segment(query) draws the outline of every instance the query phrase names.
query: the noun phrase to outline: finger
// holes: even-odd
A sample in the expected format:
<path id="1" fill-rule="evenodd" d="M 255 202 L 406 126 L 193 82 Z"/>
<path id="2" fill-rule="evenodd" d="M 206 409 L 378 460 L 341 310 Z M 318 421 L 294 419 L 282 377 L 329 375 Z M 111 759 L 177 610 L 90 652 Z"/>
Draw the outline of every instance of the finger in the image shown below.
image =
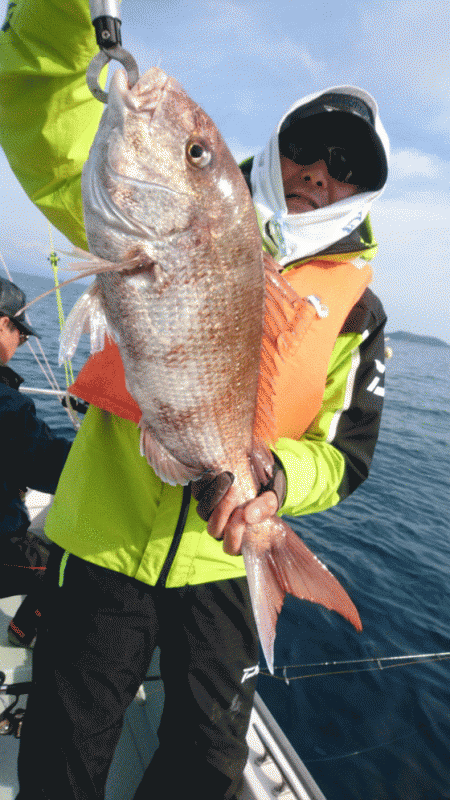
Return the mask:
<path id="1" fill-rule="evenodd" d="M 274 515 L 278 509 L 278 497 L 274 491 L 268 491 L 259 496 L 245 506 L 244 513 L 244 519 L 247 524 L 256 524 L 264 521 Z"/>
<path id="2" fill-rule="evenodd" d="M 241 550 L 242 540 L 247 527 L 244 514 L 244 508 L 236 508 L 224 529 L 223 538 L 223 548 L 226 553 L 230 555 L 239 555 Z"/>
<path id="3" fill-rule="evenodd" d="M 223 541 L 223 551 L 229 555 L 236 556 L 241 555 L 241 549 L 245 526 L 242 527 L 242 532 L 235 531 L 232 533 L 225 533 Z"/>
<path id="4" fill-rule="evenodd" d="M 238 497 L 236 487 L 232 485 L 210 516 L 207 529 L 210 535 L 217 539 L 221 538 L 229 518 L 238 505 Z"/>
<path id="5" fill-rule="evenodd" d="M 278 508 L 278 498 L 274 492 L 269 491 L 251 501 L 243 507 L 239 507 L 234 510 L 227 522 L 223 530 L 224 551 L 231 555 L 236 555 L 240 554 L 243 537 L 246 531 L 247 525 L 260 523 L 273 516 L 276 512 Z"/>
<path id="6" fill-rule="evenodd" d="M 206 479 L 198 481 L 192 488 L 192 493 L 198 500 L 197 513 L 204 521 L 208 521 L 211 515 L 216 507 L 224 497 L 234 480 L 234 475 L 230 472 L 223 472 L 213 479 Z"/>

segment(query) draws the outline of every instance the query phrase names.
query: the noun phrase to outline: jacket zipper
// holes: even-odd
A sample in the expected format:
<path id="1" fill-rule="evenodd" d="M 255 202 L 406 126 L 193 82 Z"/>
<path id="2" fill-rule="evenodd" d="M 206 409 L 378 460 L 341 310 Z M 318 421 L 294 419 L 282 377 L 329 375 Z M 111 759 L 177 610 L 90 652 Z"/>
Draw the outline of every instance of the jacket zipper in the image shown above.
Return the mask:
<path id="1" fill-rule="evenodd" d="M 166 558 L 155 586 L 164 587 L 170 570 L 172 565 L 182 537 L 188 514 L 191 496 L 190 484 L 183 487 L 183 493 L 181 509 L 172 541 Z"/>

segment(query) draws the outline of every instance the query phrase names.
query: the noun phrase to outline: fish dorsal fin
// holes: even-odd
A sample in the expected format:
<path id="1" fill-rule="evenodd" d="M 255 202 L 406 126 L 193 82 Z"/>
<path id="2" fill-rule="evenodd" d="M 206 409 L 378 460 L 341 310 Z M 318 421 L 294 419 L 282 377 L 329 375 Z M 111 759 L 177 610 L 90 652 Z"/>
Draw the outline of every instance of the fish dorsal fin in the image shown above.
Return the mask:
<path id="1" fill-rule="evenodd" d="M 269 254 L 264 253 L 266 299 L 256 411 L 253 431 L 255 440 L 271 444 L 276 441 L 276 421 L 274 403 L 274 383 L 279 371 L 280 363 L 288 352 L 299 343 L 303 329 L 307 329 L 315 316 L 315 310 L 306 300 L 301 298 L 279 272 L 276 263 Z"/>
<path id="2" fill-rule="evenodd" d="M 266 278 L 266 306 L 262 352 L 254 430 L 255 439 L 271 444 L 281 437 L 299 439 L 310 425 L 320 410 L 326 383 L 329 362 L 338 335 L 348 315 L 372 279 L 371 264 L 316 259 L 291 270 L 282 276 L 278 274 L 276 264 L 270 256 L 265 256 Z"/>

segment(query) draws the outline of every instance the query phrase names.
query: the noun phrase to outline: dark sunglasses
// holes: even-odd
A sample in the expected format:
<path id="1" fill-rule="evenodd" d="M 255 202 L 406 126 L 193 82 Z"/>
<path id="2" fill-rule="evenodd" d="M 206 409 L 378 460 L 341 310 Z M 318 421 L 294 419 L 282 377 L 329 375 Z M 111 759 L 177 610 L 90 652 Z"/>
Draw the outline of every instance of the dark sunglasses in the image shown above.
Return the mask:
<path id="1" fill-rule="evenodd" d="M 22 332 L 18 329 L 19 331 L 19 347 L 26 343 L 28 341 L 29 337 L 29 335 Z"/>
<path id="2" fill-rule="evenodd" d="M 10 317 L 10 320 L 13 324 L 15 328 L 19 333 L 19 343 L 18 347 L 19 347 L 26 343 L 29 338 L 29 335 L 23 332 L 15 325 L 13 320 Z"/>
<path id="3" fill-rule="evenodd" d="M 345 148 L 337 146 L 329 146 L 317 143 L 312 143 L 301 147 L 293 142 L 289 142 L 284 145 L 280 144 L 280 154 L 301 165 L 309 165 L 321 160 L 325 161 L 329 173 L 332 178 L 341 182 L 359 185 L 359 181 L 354 172 L 354 165 L 352 157 Z"/>
<path id="4" fill-rule="evenodd" d="M 12 324 L 13 324 L 15 329 L 19 332 L 19 347 L 23 345 L 29 338 L 29 335 L 24 333 L 15 325 L 14 320 L 10 317 L 8 317 L 8 318 Z M 0 317 L 6 317 L 8 316 L 5 314 L 0 312 Z"/>

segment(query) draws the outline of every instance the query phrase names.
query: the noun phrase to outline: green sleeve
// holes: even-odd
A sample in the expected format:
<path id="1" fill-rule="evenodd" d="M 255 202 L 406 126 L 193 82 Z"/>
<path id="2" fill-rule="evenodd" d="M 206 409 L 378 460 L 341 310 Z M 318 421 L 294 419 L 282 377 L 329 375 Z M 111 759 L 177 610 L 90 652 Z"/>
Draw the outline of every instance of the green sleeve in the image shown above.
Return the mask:
<path id="1" fill-rule="evenodd" d="M 275 450 L 285 470 L 287 481 L 287 491 L 285 501 L 280 511 L 281 514 L 297 516 L 323 511 L 337 504 L 342 498 L 340 489 L 347 466 L 343 452 L 332 443 L 332 432 L 333 421 L 347 403 L 348 387 L 355 353 L 358 349 L 361 339 L 358 334 L 340 335 L 332 352 L 321 410 L 302 438 L 298 441 L 285 438 L 278 439 Z"/>
<path id="2" fill-rule="evenodd" d="M 20 0 L 10 4 L 0 36 L 0 143 L 15 174 L 30 198 L 53 224 L 77 246 L 87 248 L 81 202 L 81 171 L 100 121 L 103 105 L 92 96 L 86 84 L 86 70 L 92 58 L 98 50 L 86 0 Z"/>

